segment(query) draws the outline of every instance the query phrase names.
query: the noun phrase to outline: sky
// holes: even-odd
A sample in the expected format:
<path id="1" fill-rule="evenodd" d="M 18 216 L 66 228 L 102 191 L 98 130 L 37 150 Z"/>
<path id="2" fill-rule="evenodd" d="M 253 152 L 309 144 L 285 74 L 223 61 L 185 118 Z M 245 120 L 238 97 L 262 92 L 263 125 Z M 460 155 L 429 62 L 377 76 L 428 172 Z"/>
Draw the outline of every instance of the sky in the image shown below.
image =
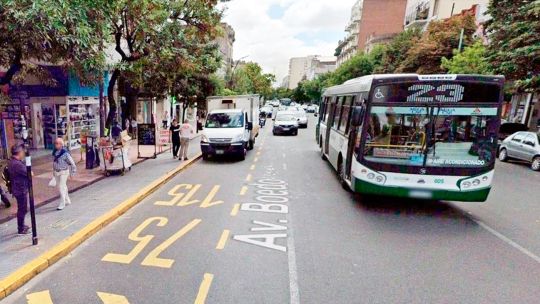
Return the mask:
<path id="1" fill-rule="evenodd" d="M 236 40 L 234 46 L 234 58 L 239 59 L 246 56 L 245 60 L 259 63 L 266 72 L 275 74 L 279 84 L 288 73 L 288 65 L 290 57 L 298 57 L 312 55 L 332 56 L 340 39 L 345 37 L 345 29 L 350 17 L 350 12 L 355 0 L 233 0 L 220 6 L 224 9 L 224 21 L 231 25 L 235 30 Z"/>

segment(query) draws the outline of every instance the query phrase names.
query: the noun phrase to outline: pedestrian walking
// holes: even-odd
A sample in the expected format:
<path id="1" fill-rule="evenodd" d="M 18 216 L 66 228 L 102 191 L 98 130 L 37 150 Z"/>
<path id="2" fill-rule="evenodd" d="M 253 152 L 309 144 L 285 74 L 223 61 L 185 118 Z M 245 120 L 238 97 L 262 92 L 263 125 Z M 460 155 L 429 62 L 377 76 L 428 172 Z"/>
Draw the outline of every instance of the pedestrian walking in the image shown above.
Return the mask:
<path id="1" fill-rule="evenodd" d="M 7 165 L 3 168 L 2 173 L 2 179 L 8 189 L 5 192 L 2 186 L 0 186 L 0 198 L 6 209 L 11 207 L 11 204 L 7 196 L 8 193 L 11 192 L 11 184 L 9 180 L 9 174 Z"/>
<path id="2" fill-rule="evenodd" d="M 191 138 L 191 136 L 194 132 L 193 127 L 190 125 L 188 120 L 186 119 L 182 125 L 180 129 L 180 152 L 179 159 L 182 160 L 188 160 L 187 154 L 188 152 L 189 145 Z"/>
<path id="3" fill-rule="evenodd" d="M 29 185 L 26 165 L 24 164 L 25 152 L 23 146 L 19 144 L 12 146 L 11 151 L 12 156 L 8 163 L 8 170 L 7 170 L 9 177 L 7 177 L 9 181 L 12 195 L 15 197 L 17 204 L 17 220 L 18 234 L 28 234 L 30 229 L 29 227 L 24 224 L 26 215 L 28 208 L 28 201 Z"/>
<path id="4" fill-rule="evenodd" d="M 7 195 L 6 191 L 5 193 L 2 187 L 0 185 L 0 198 L 6 209 L 11 207 L 11 204 L 7 196 Z"/>
<path id="5" fill-rule="evenodd" d="M 56 182 L 56 186 L 59 191 L 61 200 L 57 210 L 63 210 L 66 205 L 70 205 L 71 203 L 68 192 L 67 181 L 70 175 L 74 175 L 76 172 L 76 166 L 68 150 L 65 148 L 63 139 L 58 137 L 55 141 L 55 147 L 52 154 L 54 158 L 53 163 L 53 175 Z"/>
<path id="6" fill-rule="evenodd" d="M 181 142 L 180 137 L 180 127 L 177 122 L 175 118 L 172 122 L 171 126 L 169 129 L 171 138 L 172 146 L 173 158 L 177 158 L 178 156 L 178 150 L 179 152 Z"/>
<path id="7" fill-rule="evenodd" d="M 131 122 L 131 126 L 132 138 L 136 139 L 137 137 L 137 130 L 138 124 L 136 119 L 134 118 L 132 118 Z"/>

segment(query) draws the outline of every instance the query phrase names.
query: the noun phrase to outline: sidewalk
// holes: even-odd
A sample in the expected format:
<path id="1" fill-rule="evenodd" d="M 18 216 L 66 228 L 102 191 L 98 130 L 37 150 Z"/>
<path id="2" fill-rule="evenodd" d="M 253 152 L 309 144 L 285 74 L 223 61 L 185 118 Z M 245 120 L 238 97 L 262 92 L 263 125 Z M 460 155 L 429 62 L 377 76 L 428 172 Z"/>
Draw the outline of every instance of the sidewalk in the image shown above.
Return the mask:
<path id="1" fill-rule="evenodd" d="M 147 186 L 161 177 L 177 168 L 182 162 L 172 158 L 170 153 L 159 154 L 157 158 L 140 163 L 124 176 L 111 176 L 77 191 L 70 195 L 73 203 L 60 212 L 56 210 L 58 199 L 51 203 L 36 210 L 39 245 L 32 246 L 31 234 L 23 236 L 17 235 L 16 219 L 12 219 L 0 225 L 0 282 L 10 274 L 24 265 L 32 261 L 64 240 L 80 230 L 96 219 L 119 205 Z M 196 137 L 191 142 L 189 149 L 189 154 L 192 158 L 200 152 L 200 137 Z M 30 216 L 28 215 L 26 224 L 30 224 Z"/>
<path id="2" fill-rule="evenodd" d="M 33 182 L 33 188 L 35 204 L 38 207 L 56 200 L 59 196 L 57 189 L 49 187 L 48 184 L 52 176 L 52 156 L 42 156 L 33 160 L 32 169 L 34 173 Z M 89 170 L 85 169 L 85 158 L 81 159 L 82 155 L 74 150 L 72 156 L 77 166 L 77 174 L 68 180 L 68 187 L 70 192 L 75 191 L 91 184 L 105 177 L 104 172 L 97 168 Z M 15 217 L 17 210 L 15 198 L 8 196 L 12 204 L 11 208 L 6 209 L 3 204 L 0 204 L 0 224 Z M 145 160 L 137 157 L 137 144 L 132 144 L 129 151 L 130 161 L 135 165 Z M 154 152 L 154 146 L 140 146 L 141 156 L 151 156 Z M 170 146 L 165 148 L 164 154 L 170 154 Z M 4 185 L 1 186 L 6 189 Z M 158 153 L 160 152 L 158 147 Z"/>

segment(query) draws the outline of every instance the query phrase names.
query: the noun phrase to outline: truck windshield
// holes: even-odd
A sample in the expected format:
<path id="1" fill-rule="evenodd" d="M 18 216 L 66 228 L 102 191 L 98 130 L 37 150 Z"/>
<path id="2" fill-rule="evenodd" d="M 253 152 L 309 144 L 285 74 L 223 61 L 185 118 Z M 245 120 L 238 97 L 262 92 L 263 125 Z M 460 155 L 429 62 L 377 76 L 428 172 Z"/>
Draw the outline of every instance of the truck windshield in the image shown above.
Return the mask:
<path id="1" fill-rule="evenodd" d="M 207 118 L 205 128 L 240 128 L 244 126 L 244 117 L 243 113 L 210 113 Z"/>
<path id="2" fill-rule="evenodd" d="M 364 153 L 364 158 L 369 161 L 377 163 L 412 166 L 445 167 L 466 167 L 470 168 L 488 166 L 494 161 L 497 133 L 497 108 L 485 107 L 444 107 L 440 106 L 418 107 L 400 107 L 376 106 L 371 109 Z"/>

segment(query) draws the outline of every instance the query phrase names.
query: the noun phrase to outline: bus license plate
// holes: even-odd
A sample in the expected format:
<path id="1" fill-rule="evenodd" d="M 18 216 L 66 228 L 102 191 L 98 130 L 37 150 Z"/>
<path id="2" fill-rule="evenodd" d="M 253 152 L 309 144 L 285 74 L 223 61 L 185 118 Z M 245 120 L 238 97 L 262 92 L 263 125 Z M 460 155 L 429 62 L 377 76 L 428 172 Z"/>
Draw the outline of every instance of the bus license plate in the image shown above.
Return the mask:
<path id="1" fill-rule="evenodd" d="M 428 191 L 415 190 L 411 190 L 409 193 L 409 196 L 413 198 L 425 199 L 429 199 L 432 198 L 432 192 Z"/>
<path id="2" fill-rule="evenodd" d="M 224 154 L 224 150 L 216 150 L 216 154 L 219 155 L 223 155 Z"/>

